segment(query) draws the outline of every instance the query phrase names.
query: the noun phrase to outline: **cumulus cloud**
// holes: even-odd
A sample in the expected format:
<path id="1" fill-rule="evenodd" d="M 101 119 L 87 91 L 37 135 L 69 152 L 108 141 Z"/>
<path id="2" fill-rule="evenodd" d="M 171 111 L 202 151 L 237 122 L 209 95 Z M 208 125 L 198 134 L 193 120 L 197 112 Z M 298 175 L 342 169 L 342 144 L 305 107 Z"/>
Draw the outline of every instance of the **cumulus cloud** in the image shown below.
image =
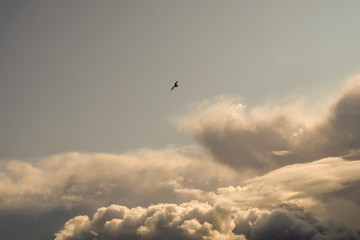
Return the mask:
<path id="1" fill-rule="evenodd" d="M 86 239 L 91 234 L 97 239 L 176 239 L 238 239 L 240 240 L 245 239 L 243 235 L 237 235 L 232 232 L 235 226 L 234 219 L 236 213 L 233 209 L 216 206 L 212 206 L 206 203 L 200 203 L 196 201 L 179 204 L 162 204 L 152 205 L 146 208 L 139 207 L 130 209 L 124 206 L 114 205 L 107 207 L 99 208 L 93 217 L 91 221 L 86 217 L 77 217 L 66 223 L 64 229 L 57 234 L 56 240 L 81 239 Z M 86 237 L 80 238 L 79 231 L 83 235 L 87 235 Z"/>
<path id="2" fill-rule="evenodd" d="M 200 104 L 197 109 L 187 116 L 177 121 L 181 129 L 187 131 L 219 161 L 234 167 L 244 169 L 251 169 L 262 172 L 297 162 L 306 162 L 328 157 L 348 155 L 353 158 L 359 157 L 360 135 L 360 112 L 358 107 L 360 103 L 360 75 L 348 82 L 342 92 L 328 103 L 328 110 L 315 118 L 313 114 L 307 113 L 299 102 L 289 103 L 282 106 L 270 103 L 263 106 L 249 109 L 235 98 L 222 97 Z"/>
<path id="3" fill-rule="evenodd" d="M 179 204 L 157 204 L 146 207 L 137 207 L 131 208 L 121 205 L 114 205 L 99 208 L 92 218 L 82 216 L 69 220 L 61 231 L 56 234 L 56 240 L 81 239 L 214 239 L 359 239 L 356 229 L 360 217 L 350 215 L 351 219 L 355 224 L 345 224 L 348 216 L 337 215 L 327 204 L 333 200 L 338 200 L 338 207 L 348 202 L 347 194 L 343 194 L 342 200 L 327 195 L 346 190 L 350 186 L 357 186 L 360 180 L 358 173 L 360 169 L 360 161 L 350 161 L 340 158 L 329 158 L 312 162 L 287 166 L 270 172 L 264 175 L 245 180 L 243 186 L 236 186 L 222 187 L 213 192 L 203 191 L 202 199 L 207 201 L 198 200 Z M 321 208 L 327 212 L 333 212 L 333 215 L 323 215 L 321 219 L 314 216 L 314 208 Z M 352 206 L 353 214 L 360 210 L 359 206 Z M 329 216 L 335 220 L 329 221 Z M 79 238 L 81 234 L 85 238 Z"/>
<path id="4" fill-rule="evenodd" d="M 219 205 L 211 205 L 193 201 L 179 205 L 173 204 L 162 204 L 152 205 L 146 208 L 139 207 L 130 209 L 124 206 L 114 205 L 107 207 L 99 208 L 91 220 L 87 217 L 80 216 L 70 220 L 66 223 L 63 230 L 56 234 L 56 240 L 65 240 L 76 239 L 80 240 L 91 239 L 126 239 L 130 240 L 143 239 L 179 239 L 234 240 L 291 239 L 359 239 L 359 234 L 343 225 L 335 224 L 331 222 L 321 222 L 310 213 L 295 205 L 282 204 L 271 210 L 261 210 L 256 208 L 245 210 L 238 208 Z"/>

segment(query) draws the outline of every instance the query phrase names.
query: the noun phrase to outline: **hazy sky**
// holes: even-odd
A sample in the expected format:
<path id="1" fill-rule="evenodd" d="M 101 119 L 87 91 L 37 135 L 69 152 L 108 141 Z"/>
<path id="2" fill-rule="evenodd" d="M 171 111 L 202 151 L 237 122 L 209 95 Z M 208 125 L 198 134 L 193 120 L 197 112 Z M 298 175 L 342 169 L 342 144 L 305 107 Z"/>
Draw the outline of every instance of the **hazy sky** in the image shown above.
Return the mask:
<path id="1" fill-rule="evenodd" d="M 259 1 L 76 1 L 0 1 L 0 76 L 1 82 L 0 107 L 1 113 L 0 136 L 0 155 L 8 157 L 35 157 L 68 151 L 118 152 L 145 147 L 163 147 L 169 144 L 189 143 L 189 138 L 177 132 L 169 119 L 186 111 L 190 104 L 224 94 L 239 95 L 247 106 L 281 98 L 291 93 L 302 93 L 313 91 L 324 93 L 337 87 L 347 76 L 357 72 L 360 61 L 359 1 Z M 177 79 L 182 87 L 173 92 L 168 90 Z"/>
<path id="2" fill-rule="evenodd" d="M 33 240 L 67 240 L 112 239 L 187 240 L 360 239 L 360 112 L 360 1 L 214 1 L 210 0 L 182 1 L 36 0 L 32 1 L 0 0 L 0 240 L 18 239 Z M 179 81 L 179 88 L 169 91 L 175 81 Z"/>

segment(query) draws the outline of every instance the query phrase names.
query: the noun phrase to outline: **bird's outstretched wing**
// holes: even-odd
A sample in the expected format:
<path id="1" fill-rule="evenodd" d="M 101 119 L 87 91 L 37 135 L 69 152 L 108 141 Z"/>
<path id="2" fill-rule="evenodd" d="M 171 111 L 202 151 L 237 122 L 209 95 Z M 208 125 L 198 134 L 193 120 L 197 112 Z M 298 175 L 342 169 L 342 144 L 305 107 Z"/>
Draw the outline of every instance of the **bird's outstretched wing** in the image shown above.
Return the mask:
<path id="1" fill-rule="evenodd" d="M 178 87 L 178 83 L 177 85 L 178 81 L 176 81 L 174 85 L 171 89 L 171 91 L 176 87 Z"/>

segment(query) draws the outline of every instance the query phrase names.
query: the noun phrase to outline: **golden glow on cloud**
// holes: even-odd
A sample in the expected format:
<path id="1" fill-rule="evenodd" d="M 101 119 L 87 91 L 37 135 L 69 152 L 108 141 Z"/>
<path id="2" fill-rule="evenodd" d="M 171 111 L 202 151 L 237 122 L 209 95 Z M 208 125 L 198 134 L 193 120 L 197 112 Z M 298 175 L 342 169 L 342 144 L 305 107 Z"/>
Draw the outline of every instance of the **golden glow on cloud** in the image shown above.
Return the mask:
<path id="1" fill-rule="evenodd" d="M 193 114 L 177 121 L 181 127 L 190 133 L 199 144 L 187 147 L 170 147 L 158 150 L 144 149 L 119 155 L 99 153 L 70 153 L 51 156 L 32 163 L 15 160 L 1 160 L 0 185 L 0 209 L 13 211 L 46 212 L 55 209 L 71 209 L 81 207 L 87 209 L 99 208 L 92 217 L 89 212 L 69 220 L 56 235 L 56 240 L 83 239 L 158 239 L 162 236 L 175 236 L 179 239 L 226 239 L 230 240 L 251 239 L 265 239 L 271 233 L 273 238 L 280 237 L 338 239 L 359 238 L 356 227 L 357 217 L 334 210 L 333 206 L 343 206 L 344 211 L 360 216 L 360 207 L 357 200 L 360 190 L 360 158 L 359 154 L 360 138 L 360 114 L 358 110 L 360 103 L 360 84 L 354 80 L 329 105 L 328 113 L 323 115 L 321 120 L 314 122 L 296 113 L 296 107 L 268 105 L 248 110 L 244 105 L 231 98 L 220 98 L 201 105 Z M 342 228 L 332 222 L 326 222 L 329 218 L 346 223 Z"/>

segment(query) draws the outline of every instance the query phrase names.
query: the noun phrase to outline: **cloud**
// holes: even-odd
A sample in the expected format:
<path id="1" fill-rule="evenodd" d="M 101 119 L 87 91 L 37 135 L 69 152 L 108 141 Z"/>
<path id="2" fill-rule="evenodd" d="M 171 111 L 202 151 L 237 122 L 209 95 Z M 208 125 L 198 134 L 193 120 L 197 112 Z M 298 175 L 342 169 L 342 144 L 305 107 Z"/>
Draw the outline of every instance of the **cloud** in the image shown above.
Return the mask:
<path id="1" fill-rule="evenodd" d="M 341 158 L 337 158 L 328 158 L 308 163 L 290 165 L 270 172 L 264 175 L 247 180 L 250 185 L 257 185 L 265 183 L 268 186 L 281 186 L 292 191 L 303 192 L 307 193 L 309 195 L 317 195 L 335 191 L 342 189 L 359 181 L 360 179 L 358 175 L 360 168 L 360 161 L 348 161 Z"/>
<path id="2" fill-rule="evenodd" d="M 166 202 L 178 204 L 195 199 L 212 203 L 221 202 L 235 202 L 243 207 L 263 207 L 289 200 L 304 207 L 307 200 L 309 206 L 314 205 L 315 197 L 343 190 L 342 196 L 351 196 L 350 200 L 357 201 L 349 192 L 345 192 L 346 188 L 356 185 L 360 180 L 358 173 L 360 169 L 360 161 L 356 160 L 349 161 L 342 158 L 329 158 L 307 163 L 289 165 L 260 176 L 242 179 L 244 177 L 241 171 L 235 171 L 222 164 L 212 160 L 191 148 L 170 148 L 161 151 L 146 150 L 120 155 L 71 153 L 49 157 L 35 164 L 26 163 L 14 160 L 2 163 L 0 174 L 0 184 L 1 194 L 0 209 L 24 209 L 34 211 L 45 211 L 58 208 L 70 209 L 85 205 L 91 211 L 101 206 L 116 203 L 128 206 L 147 206 L 151 204 Z M 303 204 L 298 203 L 303 200 Z"/>
<path id="3" fill-rule="evenodd" d="M 350 226 L 357 227 L 356 223 L 360 221 L 359 215 L 360 211 L 359 199 L 360 193 L 360 178 L 359 174 L 360 166 L 360 161 L 350 161 L 340 158 L 329 158 L 307 163 L 290 165 L 270 172 L 266 174 L 246 180 L 242 186 L 232 186 L 219 188 L 215 197 L 217 203 L 228 204 L 245 208 L 257 207 L 263 209 L 268 209 L 280 203 L 293 204 L 300 206 L 314 213 L 323 220 L 328 219 L 333 219 L 340 220 Z"/>
<path id="4" fill-rule="evenodd" d="M 70 208 L 80 205 L 99 206 L 117 202 L 128 205 L 146 205 L 163 201 L 179 203 L 195 198 L 204 191 L 212 191 L 219 187 L 238 181 L 239 174 L 225 166 L 222 166 L 190 147 L 185 148 L 170 148 L 157 151 L 146 149 L 131 153 L 121 155 L 73 153 L 51 156 L 33 164 L 16 160 L 6 161 L 1 161 L 0 180 L 0 209 L 21 209 L 25 208 L 43 210 L 61 207 Z"/>
<path id="5" fill-rule="evenodd" d="M 66 222 L 64 230 L 61 231 L 62 239 L 67 239 L 71 240 L 80 239 L 94 239 L 98 234 L 90 230 L 90 222 L 88 216 L 78 216 Z"/>
<path id="6" fill-rule="evenodd" d="M 335 224 L 331 222 L 321 222 L 310 213 L 294 205 L 282 204 L 271 210 L 249 209 L 245 211 L 238 208 L 219 205 L 211 205 L 193 201 L 179 205 L 173 204 L 162 204 L 152 205 L 146 208 L 139 207 L 130 209 L 124 206 L 114 205 L 107 207 L 99 208 L 91 220 L 86 216 L 79 216 L 69 220 L 61 231 L 56 234 L 56 240 L 66 240 L 75 239 L 79 240 L 92 239 L 126 239 L 130 240 L 145 239 L 175 239 L 179 240 L 183 239 L 232 240 L 240 240 L 251 239 L 255 240 L 270 239 L 359 239 L 360 237 L 356 232 L 343 225 Z"/>
<path id="7" fill-rule="evenodd" d="M 358 215 L 348 214 L 360 212 L 360 208 L 357 204 L 360 161 L 340 158 L 329 158 L 307 163 L 289 165 L 257 177 L 241 180 L 241 171 L 232 171 L 222 164 L 214 161 L 190 149 L 175 149 L 171 148 L 161 151 L 145 150 L 124 155 L 96 154 L 87 154 L 75 153 L 53 156 L 34 164 L 17 161 L 2 162 L 1 183 L 2 194 L 1 209 L 32 212 L 36 211 L 45 212 L 63 208 L 80 214 L 67 222 L 62 230 L 57 232 L 57 239 L 177 239 L 211 239 L 262 239 L 273 226 L 282 237 L 285 231 L 290 236 L 316 237 L 322 239 L 330 239 L 335 234 L 334 240 L 344 236 L 356 236 L 349 223 L 359 221 Z M 325 230 L 321 231 L 309 223 L 300 221 L 298 213 L 283 207 L 288 205 L 306 209 L 311 216 L 321 216 L 317 219 Z M 328 223 L 326 219 L 340 220 L 345 223 Z M 283 224 L 275 225 L 279 218 L 284 220 Z M 92 218 L 88 217 L 99 207 Z M 108 207 L 101 206 L 117 203 Z"/>
<path id="8" fill-rule="evenodd" d="M 268 214 L 256 220 L 251 227 L 251 234 L 248 239 L 260 240 L 275 239 L 289 239 L 293 240 L 300 239 L 324 239 L 359 239 L 360 237 L 356 232 L 339 223 L 327 222 L 322 222 L 317 219 L 309 212 L 307 212 L 295 205 L 280 205 L 279 207 Z"/>
<path id="9" fill-rule="evenodd" d="M 263 106 L 249 109 L 236 99 L 227 97 L 219 97 L 212 101 L 206 101 L 198 106 L 196 110 L 184 117 L 176 121 L 180 128 L 187 132 L 219 161 L 228 165 L 242 170 L 249 169 L 259 172 L 263 172 L 294 163 L 307 162 L 327 157 L 348 155 L 350 157 L 355 158 L 359 156 L 360 136 L 360 112 L 358 107 L 360 103 L 360 76 L 356 76 L 348 82 L 340 94 L 327 103 L 327 111 L 317 110 L 323 114 L 314 114 L 314 112 L 305 111 L 304 101 L 295 101 L 281 106 L 269 103 Z"/>
<path id="10" fill-rule="evenodd" d="M 18 238 L 31 239 L 49 239 L 68 219 L 78 215 L 92 214 L 97 208 L 115 203 L 129 206 L 144 206 L 163 202 L 180 203 L 196 199 L 203 200 L 219 187 L 239 183 L 239 173 L 217 163 L 193 147 L 186 147 L 174 148 L 171 147 L 159 150 L 144 149 L 124 154 L 84 153 L 70 153 L 51 156 L 32 162 L 26 162 L 19 160 L 0 160 L 0 239 L 14 239 Z M 42 221 L 42 224 L 35 224 Z M 46 230 L 42 229 L 46 225 Z"/>
<path id="11" fill-rule="evenodd" d="M 161 151 L 146 150 L 120 155 L 71 153 L 49 157 L 32 164 L 14 160 L 1 163 L 1 214 L 5 211 L 35 213 L 57 216 L 65 211 L 79 215 L 66 223 L 62 231 L 58 231 L 58 239 L 101 239 L 121 239 L 124 235 L 128 239 L 138 239 L 140 231 L 144 239 L 152 239 L 159 234 L 168 240 L 173 233 L 181 239 L 244 239 L 244 235 L 249 239 L 261 239 L 273 221 L 269 214 L 279 211 L 279 204 L 292 204 L 305 209 L 315 216 L 330 229 L 341 225 L 353 234 L 351 222 L 359 222 L 359 216 L 350 213 L 360 213 L 360 207 L 357 203 L 359 194 L 359 176 L 360 160 L 351 161 L 341 158 L 329 158 L 307 163 L 289 165 L 260 176 L 240 180 L 243 172 L 231 170 L 221 163 L 214 161 L 191 148 L 170 148 Z M 284 218 L 288 219 L 292 225 L 297 226 L 292 213 L 285 212 Z M 164 222 L 179 221 L 171 228 L 161 228 Z M 326 218 L 344 222 L 329 227 Z M 110 207 L 101 207 L 111 204 L 117 204 Z M 87 217 L 96 211 L 92 218 Z M 37 216 L 30 219 L 42 219 Z M 9 214 L 1 215 L 9 218 Z M 52 214 L 55 209 L 57 213 Z M 238 220 L 244 218 L 248 220 Z"/>
<path id="12" fill-rule="evenodd" d="M 57 240 L 73 239 L 86 239 L 91 234 L 98 239 L 177 239 L 246 239 L 241 235 L 235 235 L 232 231 L 235 225 L 234 220 L 235 214 L 234 210 L 217 206 L 212 206 L 208 204 L 193 201 L 179 205 L 173 204 L 162 204 L 152 205 L 146 208 L 139 207 L 130 209 L 124 206 L 112 205 L 106 208 L 99 208 L 90 222 L 89 218 L 80 216 L 70 220 L 66 223 L 64 229 L 57 234 Z M 81 238 L 80 235 L 87 236 Z"/>
<path id="13" fill-rule="evenodd" d="M 330 102 L 326 111 L 313 118 L 305 113 L 299 103 L 280 106 L 273 104 L 248 109 L 238 101 L 231 98 L 221 98 L 202 104 L 193 114 L 178 121 L 179 125 L 193 136 L 199 145 L 184 147 L 171 147 L 157 150 L 147 149 L 121 154 L 89 153 L 74 153 L 60 154 L 29 162 L 14 160 L 0 160 L 0 223 L 6 223 L 11 216 L 17 216 L 22 225 L 34 226 L 25 222 L 45 221 L 59 215 L 63 218 L 47 229 L 62 229 L 53 231 L 59 239 L 215 239 L 360 239 L 357 233 L 360 211 L 359 197 L 360 193 L 360 154 L 360 135 L 358 106 L 360 102 L 360 81 L 356 79 L 346 85 L 340 94 Z M 0 238 L 11 239 L 19 235 L 4 235 L 0 234 Z M 37 234 L 33 239 L 40 239 Z"/>
<path id="14" fill-rule="evenodd" d="M 302 135 L 312 127 L 310 123 L 305 120 L 301 121 L 297 116 L 296 109 L 289 107 L 280 107 L 273 105 L 268 105 L 264 107 L 248 110 L 245 105 L 239 103 L 236 99 L 232 99 L 220 97 L 213 102 L 207 102 L 202 104 L 195 112 L 177 121 L 181 128 L 188 132 L 219 161 L 234 167 L 243 169 L 264 170 L 274 169 L 278 167 L 297 162 L 294 152 L 295 145 L 298 145 Z"/>
<path id="15" fill-rule="evenodd" d="M 83 216 L 69 220 L 61 231 L 56 234 L 57 240 L 74 239 L 202 239 L 328 239 L 359 239 L 360 237 L 355 230 L 360 219 L 348 212 L 344 215 L 336 213 L 332 208 L 334 204 L 328 204 L 337 200 L 337 208 L 346 210 L 346 205 L 351 207 L 353 213 L 360 210 L 359 206 L 354 205 L 348 205 L 352 198 L 343 192 L 341 197 L 334 194 L 340 191 L 344 191 L 349 187 L 356 186 L 360 181 L 358 173 L 360 169 L 360 161 L 351 161 L 340 158 L 328 158 L 308 163 L 296 164 L 275 170 L 263 175 L 245 180 L 243 186 L 231 186 L 218 188 L 215 192 L 202 191 L 197 200 L 178 204 L 167 204 L 161 203 L 144 207 L 135 207 L 131 208 L 121 205 L 114 205 L 99 208 L 91 219 Z M 316 217 L 316 208 L 321 208 L 326 214 L 320 214 L 321 218 Z M 82 235 L 90 238 L 74 237 Z M 347 220 L 355 222 L 348 224 Z M 330 216 L 335 220 L 328 220 Z M 354 194 L 358 196 L 359 192 Z"/>

